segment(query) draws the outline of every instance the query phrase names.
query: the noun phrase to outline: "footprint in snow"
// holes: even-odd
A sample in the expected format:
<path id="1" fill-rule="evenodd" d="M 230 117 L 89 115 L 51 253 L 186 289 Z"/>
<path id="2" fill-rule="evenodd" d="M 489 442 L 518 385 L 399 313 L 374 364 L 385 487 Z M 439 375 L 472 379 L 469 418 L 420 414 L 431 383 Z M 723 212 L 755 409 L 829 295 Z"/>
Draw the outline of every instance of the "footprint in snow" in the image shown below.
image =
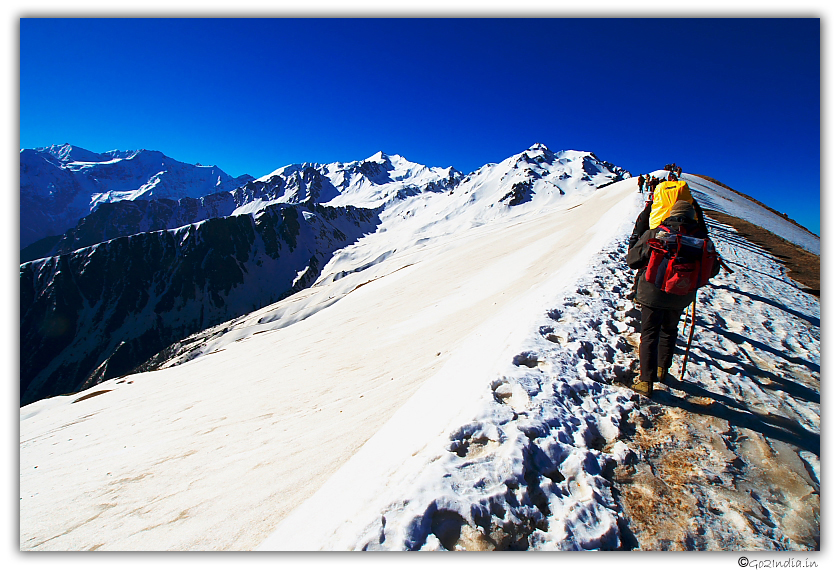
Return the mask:
<path id="1" fill-rule="evenodd" d="M 528 410 L 530 406 L 530 398 L 524 389 L 516 383 L 504 382 L 495 387 L 493 391 L 496 400 L 509 406 L 517 413 L 521 413 Z"/>

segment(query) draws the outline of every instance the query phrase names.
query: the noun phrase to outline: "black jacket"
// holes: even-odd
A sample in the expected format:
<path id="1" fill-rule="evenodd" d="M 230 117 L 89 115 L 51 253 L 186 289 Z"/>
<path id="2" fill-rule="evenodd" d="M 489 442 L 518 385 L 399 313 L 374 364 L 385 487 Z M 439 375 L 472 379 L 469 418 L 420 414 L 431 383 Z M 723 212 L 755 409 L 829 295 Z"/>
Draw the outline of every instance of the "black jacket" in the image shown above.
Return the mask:
<path id="1" fill-rule="evenodd" d="M 693 302 L 696 296 L 696 291 L 686 295 L 676 295 L 664 292 L 645 279 L 645 273 L 650 257 L 650 247 L 647 241 L 656 235 L 658 228 L 645 230 L 631 246 L 626 256 L 626 261 L 629 267 L 638 270 L 635 279 L 635 298 L 641 304 L 654 309 L 675 309 L 682 310 Z M 688 224 L 683 223 L 684 229 L 696 237 L 704 238 L 708 236 L 705 224 L 695 221 Z M 671 217 L 663 220 L 662 225 L 675 230 L 680 226 L 680 222 Z M 717 261 L 711 275 L 716 275 L 719 271 L 720 267 Z M 695 211 L 699 209 L 695 201 Z"/>

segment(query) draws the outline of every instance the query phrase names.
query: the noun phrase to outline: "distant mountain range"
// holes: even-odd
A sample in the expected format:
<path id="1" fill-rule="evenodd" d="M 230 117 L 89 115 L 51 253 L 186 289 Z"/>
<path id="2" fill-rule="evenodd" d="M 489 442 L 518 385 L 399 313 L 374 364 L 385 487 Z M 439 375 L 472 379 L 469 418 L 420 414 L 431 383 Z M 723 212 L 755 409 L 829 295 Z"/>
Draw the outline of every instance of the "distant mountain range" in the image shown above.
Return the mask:
<path id="1" fill-rule="evenodd" d="M 20 286 L 21 290 L 21 405 L 58 394 L 73 392 L 132 371 L 164 349 L 196 333 L 275 302 L 311 285 L 338 251 L 383 228 L 384 220 L 398 220 L 414 239 L 537 208 L 568 192 L 591 192 L 631 174 L 584 151 L 553 152 L 539 144 L 499 164 L 489 164 L 466 176 L 453 168 L 428 167 L 380 152 L 365 160 L 346 163 L 289 165 L 256 180 L 249 176 L 233 179 L 217 168 L 183 164 L 154 151 L 113 151 L 102 155 L 65 145 L 21 152 L 21 246 Z M 379 240 L 391 249 L 359 257 L 360 268 L 396 251 L 401 245 Z M 429 197 L 435 197 L 437 212 L 429 218 L 427 208 Z"/>
<path id="2" fill-rule="evenodd" d="M 380 152 L 367 160 L 323 165 L 309 163 L 287 166 L 257 180 L 247 175 L 234 179 L 213 166 L 220 183 L 213 187 L 206 184 L 206 171 L 163 157 L 173 172 L 183 171 L 177 178 L 185 182 L 176 189 L 166 182 L 172 178 L 157 173 L 147 180 L 149 156 L 161 154 L 144 151 L 95 155 L 77 147 L 65 146 L 21 153 L 21 245 L 21 263 L 72 251 L 122 236 L 144 232 L 171 229 L 210 218 L 255 212 L 271 204 L 329 203 L 333 205 L 352 204 L 376 208 L 387 201 L 426 191 L 451 190 L 464 175 L 454 169 L 430 168 L 410 162 L 397 155 L 390 157 Z M 26 235 L 34 235 L 25 229 L 24 214 L 35 216 L 24 204 L 24 160 L 27 171 L 31 171 L 30 163 L 47 163 L 46 172 L 53 174 L 56 167 L 70 177 L 65 183 L 70 190 L 57 190 L 44 181 L 51 179 L 44 175 L 27 177 L 26 192 L 29 196 L 74 195 L 77 201 L 88 194 L 73 190 L 99 171 L 92 166 L 84 176 L 70 173 L 85 172 L 80 165 L 113 165 L 119 162 L 125 180 L 134 180 L 134 186 L 145 180 L 137 192 L 92 193 L 90 203 L 91 213 L 85 215 L 56 235 L 47 235 L 27 244 Z M 57 206 L 63 202 L 55 201 L 56 209 L 48 217 L 52 220 L 71 218 Z M 45 155 L 57 162 L 54 153 L 63 158 L 58 167 L 46 161 Z M 100 176 L 94 180 L 101 184 L 106 179 Z M 188 184 L 186 171 L 194 175 Z"/>
<path id="3" fill-rule="evenodd" d="M 73 228 L 80 220 L 104 204 L 123 201 L 162 199 L 200 198 L 213 193 L 230 191 L 253 179 L 249 174 L 234 178 L 217 167 L 187 164 L 168 157 L 158 151 L 145 150 L 127 151 L 115 151 L 99 154 L 67 144 L 35 149 L 21 149 L 20 155 L 21 249 L 47 236 L 57 236 Z"/>

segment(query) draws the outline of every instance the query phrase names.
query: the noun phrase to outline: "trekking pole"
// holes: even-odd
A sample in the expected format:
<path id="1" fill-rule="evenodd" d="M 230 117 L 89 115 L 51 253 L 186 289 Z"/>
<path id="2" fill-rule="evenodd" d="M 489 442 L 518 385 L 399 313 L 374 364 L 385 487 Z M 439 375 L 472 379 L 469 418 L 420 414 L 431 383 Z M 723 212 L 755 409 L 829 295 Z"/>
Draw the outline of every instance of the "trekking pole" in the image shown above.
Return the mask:
<path id="1" fill-rule="evenodd" d="M 688 324 L 689 318 L 687 312 L 684 311 L 682 315 L 683 319 L 682 318 L 683 324 L 681 335 L 685 335 L 685 331 L 686 327 Z"/>
<path id="2" fill-rule="evenodd" d="M 689 330 L 689 335 L 687 341 L 681 374 L 680 373 L 679 381 L 682 382 L 686 369 L 687 363 L 690 347 L 692 340 L 695 327 L 696 305 L 696 299 L 692 305 L 692 311 L 691 326 Z"/>

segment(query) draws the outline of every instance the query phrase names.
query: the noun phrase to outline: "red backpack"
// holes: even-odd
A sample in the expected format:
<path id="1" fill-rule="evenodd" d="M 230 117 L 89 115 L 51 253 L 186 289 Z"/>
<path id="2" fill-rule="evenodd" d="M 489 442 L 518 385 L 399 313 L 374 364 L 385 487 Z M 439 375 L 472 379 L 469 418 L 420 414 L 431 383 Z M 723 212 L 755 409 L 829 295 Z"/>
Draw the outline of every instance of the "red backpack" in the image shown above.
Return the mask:
<path id="1" fill-rule="evenodd" d="M 713 272 L 717 255 L 711 239 L 695 237 L 681 231 L 674 231 L 661 224 L 657 229 L 656 237 L 648 240 L 651 253 L 645 275 L 646 280 L 662 291 L 676 295 L 687 295 L 708 283 Z"/>

